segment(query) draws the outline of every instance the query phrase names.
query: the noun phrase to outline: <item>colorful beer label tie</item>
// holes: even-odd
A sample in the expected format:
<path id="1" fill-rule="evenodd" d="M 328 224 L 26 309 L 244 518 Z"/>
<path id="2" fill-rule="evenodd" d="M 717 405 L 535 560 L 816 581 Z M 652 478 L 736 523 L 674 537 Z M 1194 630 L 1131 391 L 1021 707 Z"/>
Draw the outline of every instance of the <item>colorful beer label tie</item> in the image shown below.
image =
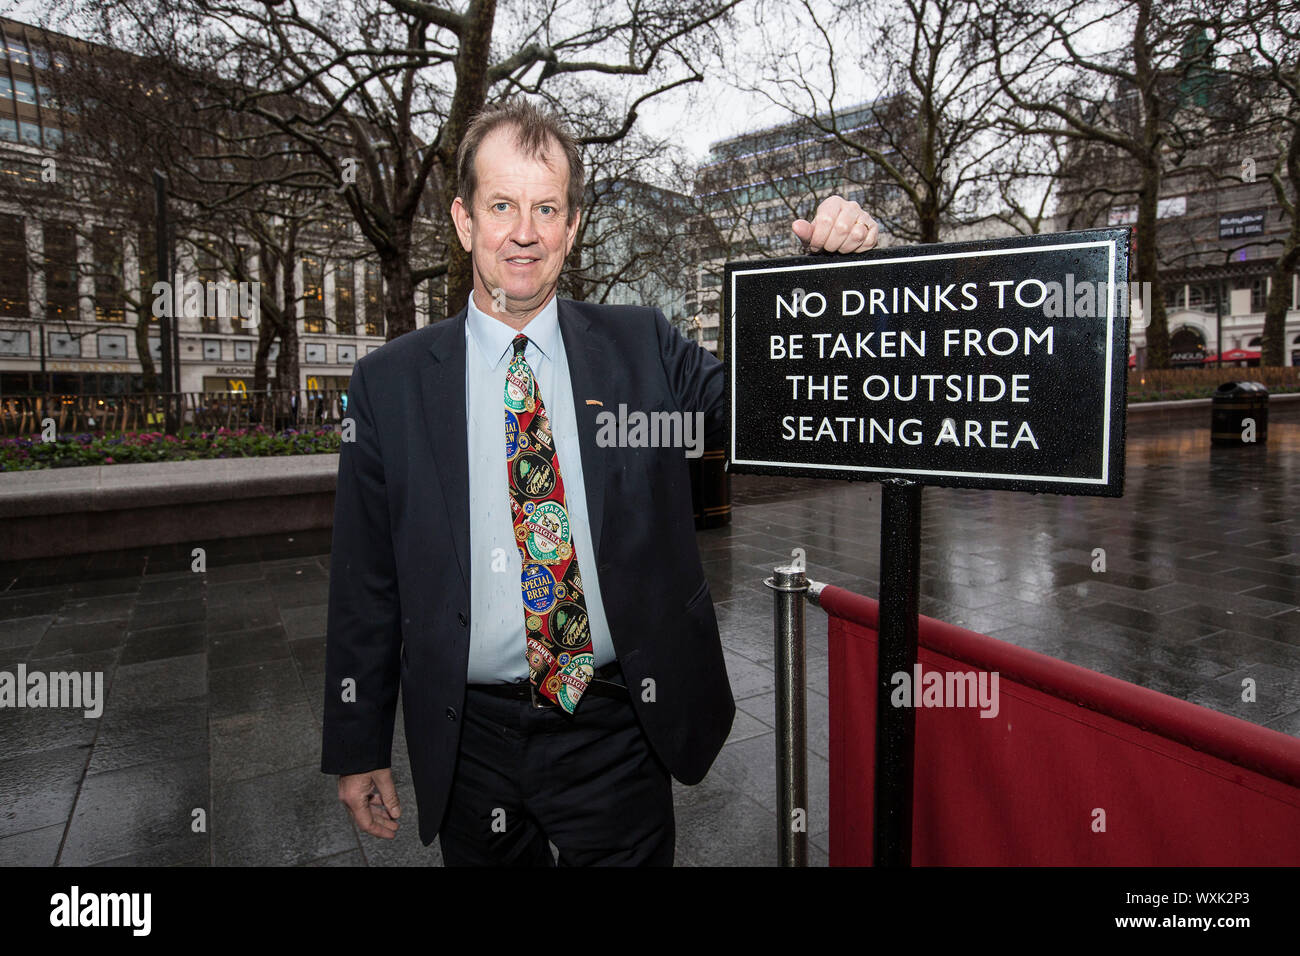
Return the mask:
<path id="1" fill-rule="evenodd" d="M 513 341 L 514 353 L 507 370 L 504 391 L 506 460 L 514 530 L 522 561 L 521 596 L 526 629 L 525 650 L 530 680 L 539 696 L 572 715 L 595 672 L 595 662 L 588 619 L 556 445 L 540 391 L 524 353 L 528 339 L 520 333 Z"/>

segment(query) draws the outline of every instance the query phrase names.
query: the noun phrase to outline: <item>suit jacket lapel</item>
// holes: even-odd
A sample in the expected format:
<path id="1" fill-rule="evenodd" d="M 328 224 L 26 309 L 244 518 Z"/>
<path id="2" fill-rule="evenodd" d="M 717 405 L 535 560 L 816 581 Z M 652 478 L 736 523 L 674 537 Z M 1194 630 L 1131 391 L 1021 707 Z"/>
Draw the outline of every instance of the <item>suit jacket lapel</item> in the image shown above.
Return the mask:
<path id="1" fill-rule="evenodd" d="M 432 445 L 432 455 L 437 471 L 453 545 L 466 588 L 470 587 L 469 542 L 469 493 L 466 389 L 466 362 L 465 329 L 467 310 L 463 308 L 459 314 L 432 327 L 438 330 L 428 347 L 434 359 L 422 369 L 421 386 L 425 421 Z"/>
<path id="2" fill-rule="evenodd" d="M 579 434 L 585 494 L 592 539 L 598 562 L 600 557 L 605 484 L 605 451 L 596 446 L 597 416 L 603 409 L 602 405 L 588 405 L 588 399 L 600 401 L 610 396 L 607 379 L 601 375 L 601 349 L 598 339 L 599 329 L 594 326 L 591 319 L 568 300 L 558 299 L 558 319 L 569 367 L 572 392 Z"/>

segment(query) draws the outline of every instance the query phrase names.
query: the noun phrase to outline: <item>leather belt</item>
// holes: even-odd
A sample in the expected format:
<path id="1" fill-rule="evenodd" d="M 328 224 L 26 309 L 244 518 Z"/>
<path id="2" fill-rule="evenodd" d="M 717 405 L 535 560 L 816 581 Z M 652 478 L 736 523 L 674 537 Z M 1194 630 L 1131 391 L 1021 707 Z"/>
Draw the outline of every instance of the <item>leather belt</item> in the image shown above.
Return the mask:
<path id="1" fill-rule="evenodd" d="M 493 696 L 511 699 L 531 701 L 535 708 L 555 707 L 551 702 L 536 696 L 530 680 L 525 678 L 511 683 L 471 683 L 466 686 L 470 689 Z M 630 702 L 630 693 L 624 684 L 615 682 L 609 678 L 622 678 L 622 672 L 618 662 L 614 661 L 597 669 L 593 678 L 588 684 L 584 694 Z"/>

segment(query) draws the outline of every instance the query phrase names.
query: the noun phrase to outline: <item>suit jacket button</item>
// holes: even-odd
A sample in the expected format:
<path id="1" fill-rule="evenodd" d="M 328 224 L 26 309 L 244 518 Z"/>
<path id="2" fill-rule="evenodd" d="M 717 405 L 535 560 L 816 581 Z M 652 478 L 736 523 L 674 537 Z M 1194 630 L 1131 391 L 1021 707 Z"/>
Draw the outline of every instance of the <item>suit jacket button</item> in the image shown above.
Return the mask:
<path id="1" fill-rule="evenodd" d="M 454 707 L 448 707 L 446 710 L 446 716 L 448 720 L 454 722 L 457 718 L 457 713 Z"/>
<path id="2" fill-rule="evenodd" d="M 458 615 L 458 619 L 461 626 L 463 627 L 467 626 L 467 619 L 464 613 L 460 612 Z"/>

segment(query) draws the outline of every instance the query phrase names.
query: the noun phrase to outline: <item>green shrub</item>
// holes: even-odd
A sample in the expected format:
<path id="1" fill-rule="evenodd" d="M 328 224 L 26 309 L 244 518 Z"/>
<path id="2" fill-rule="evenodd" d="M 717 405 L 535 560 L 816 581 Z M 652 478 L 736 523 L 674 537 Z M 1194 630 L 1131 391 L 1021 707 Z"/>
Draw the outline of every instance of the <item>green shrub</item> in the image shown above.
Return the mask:
<path id="1" fill-rule="evenodd" d="M 305 431 L 291 429 L 275 432 L 258 427 L 234 430 L 223 428 L 210 432 L 198 432 L 178 437 L 156 432 L 146 432 L 99 435 L 86 433 L 60 436 L 55 442 L 43 442 L 39 435 L 0 440 L 0 472 L 53 468 L 168 461 L 280 456 L 287 455 L 337 453 L 340 446 L 340 434 L 334 427 L 320 427 Z"/>

